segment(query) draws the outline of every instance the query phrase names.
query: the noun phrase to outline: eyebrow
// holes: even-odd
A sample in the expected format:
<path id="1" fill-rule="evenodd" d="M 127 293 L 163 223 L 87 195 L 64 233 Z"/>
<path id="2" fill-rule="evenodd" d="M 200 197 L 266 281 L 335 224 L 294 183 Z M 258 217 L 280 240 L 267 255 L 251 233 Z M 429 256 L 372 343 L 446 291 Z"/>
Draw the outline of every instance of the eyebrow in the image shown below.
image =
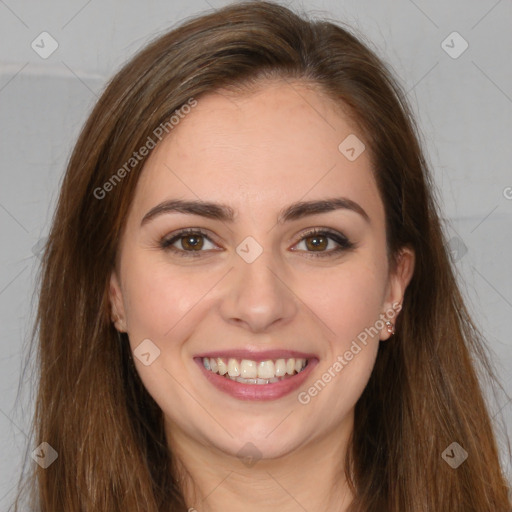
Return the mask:
<path id="1" fill-rule="evenodd" d="M 172 199 L 163 202 L 150 209 L 144 216 L 141 222 L 141 227 L 154 218 L 160 215 L 170 213 L 181 213 L 200 216 L 225 222 L 233 222 L 235 218 L 235 212 L 229 205 L 199 200 L 182 200 Z M 338 197 L 329 199 L 306 201 L 301 201 L 293 203 L 280 211 L 278 217 L 278 224 L 303 218 L 310 215 L 320 214 L 342 209 L 352 211 L 358 213 L 366 222 L 370 223 L 370 218 L 364 209 L 357 203 L 345 197 Z"/>

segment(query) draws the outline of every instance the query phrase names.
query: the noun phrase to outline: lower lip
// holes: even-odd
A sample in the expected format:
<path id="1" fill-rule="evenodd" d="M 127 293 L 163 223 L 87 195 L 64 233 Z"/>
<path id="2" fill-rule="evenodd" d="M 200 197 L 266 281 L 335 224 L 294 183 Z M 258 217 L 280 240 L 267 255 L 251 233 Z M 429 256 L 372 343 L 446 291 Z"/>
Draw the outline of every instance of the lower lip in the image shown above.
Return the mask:
<path id="1" fill-rule="evenodd" d="M 299 388 L 308 377 L 318 362 L 318 359 L 310 359 L 306 367 L 299 373 L 278 382 L 266 384 L 245 384 L 235 381 L 206 369 L 201 358 L 194 359 L 207 379 L 219 390 L 241 400 L 252 400 L 254 401 L 275 400 L 287 395 Z"/>

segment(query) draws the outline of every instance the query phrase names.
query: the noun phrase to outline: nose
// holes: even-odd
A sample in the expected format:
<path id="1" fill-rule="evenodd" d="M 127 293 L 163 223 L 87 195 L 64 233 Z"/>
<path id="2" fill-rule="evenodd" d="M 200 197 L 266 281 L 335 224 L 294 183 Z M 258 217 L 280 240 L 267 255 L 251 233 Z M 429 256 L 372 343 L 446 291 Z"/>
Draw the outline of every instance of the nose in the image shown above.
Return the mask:
<path id="1" fill-rule="evenodd" d="M 282 326 L 291 321 L 297 311 L 297 298 L 287 282 L 287 274 L 282 265 L 278 265 L 271 251 L 264 251 L 257 259 L 249 264 L 236 254 L 235 256 L 234 267 L 225 283 L 224 295 L 220 310 L 225 321 L 246 328 L 253 332 L 262 332 L 267 331 L 278 324 Z"/>

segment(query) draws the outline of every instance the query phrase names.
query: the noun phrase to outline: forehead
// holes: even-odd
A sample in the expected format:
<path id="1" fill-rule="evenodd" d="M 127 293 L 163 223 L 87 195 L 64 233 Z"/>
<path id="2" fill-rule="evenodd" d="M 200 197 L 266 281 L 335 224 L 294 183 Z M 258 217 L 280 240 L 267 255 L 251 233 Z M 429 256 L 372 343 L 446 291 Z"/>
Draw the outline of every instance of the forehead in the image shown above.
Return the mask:
<path id="1" fill-rule="evenodd" d="M 364 142 L 364 136 L 333 101 L 309 86 L 296 82 L 276 81 L 267 83 L 248 93 L 238 94 L 222 90 L 199 97 L 197 106 L 183 118 L 153 151 L 146 163 L 138 185 L 134 204 L 135 208 L 147 208 L 162 200 L 176 197 L 217 201 L 231 204 L 236 211 L 250 208 L 274 212 L 284 204 L 303 199 L 314 199 L 341 194 L 366 205 L 365 209 L 375 216 L 384 214 L 372 172 L 369 151 L 363 150 L 355 160 L 347 158 L 345 140 L 358 144 Z M 359 154 L 363 145 L 354 147 Z"/>

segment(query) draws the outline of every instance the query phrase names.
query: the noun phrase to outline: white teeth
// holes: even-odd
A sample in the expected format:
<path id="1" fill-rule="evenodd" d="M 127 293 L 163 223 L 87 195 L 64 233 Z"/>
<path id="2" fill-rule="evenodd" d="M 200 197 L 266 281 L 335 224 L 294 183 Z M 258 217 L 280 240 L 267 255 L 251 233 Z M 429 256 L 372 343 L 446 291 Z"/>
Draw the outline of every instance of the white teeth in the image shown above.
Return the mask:
<path id="1" fill-rule="evenodd" d="M 253 379 L 258 377 L 258 372 L 257 365 L 255 361 L 245 359 L 241 361 L 240 368 L 240 376 L 245 379 Z"/>
<path id="2" fill-rule="evenodd" d="M 258 377 L 262 379 L 269 379 L 275 377 L 275 367 L 273 361 L 269 360 L 265 361 L 262 361 L 258 363 Z"/>
<path id="3" fill-rule="evenodd" d="M 250 379 L 245 379 L 241 377 L 237 377 L 235 378 L 230 377 L 231 379 L 244 384 L 254 384 L 259 385 L 271 383 L 279 382 L 279 379 L 276 377 L 269 379 L 254 378 Z"/>
<path id="4" fill-rule="evenodd" d="M 217 362 L 218 372 L 220 375 L 224 375 L 228 372 L 228 368 L 226 364 L 222 358 L 217 358 Z"/>
<path id="5" fill-rule="evenodd" d="M 259 361 L 244 359 L 240 361 L 234 358 L 225 359 L 221 358 L 203 358 L 203 365 L 208 370 L 236 381 L 246 384 L 266 384 L 276 382 L 288 376 L 291 376 L 303 370 L 307 364 L 307 360 L 303 358 L 295 358 Z"/>
<path id="6" fill-rule="evenodd" d="M 275 373 L 276 377 L 280 377 L 285 375 L 286 373 L 286 361 L 283 359 L 277 359 L 275 365 Z"/>
<path id="7" fill-rule="evenodd" d="M 229 359 L 227 367 L 228 367 L 228 373 L 230 377 L 236 377 L 240 376 L 240 369 L 238 361 L 236 359 L 230 358 L 232 359 Z"/>

